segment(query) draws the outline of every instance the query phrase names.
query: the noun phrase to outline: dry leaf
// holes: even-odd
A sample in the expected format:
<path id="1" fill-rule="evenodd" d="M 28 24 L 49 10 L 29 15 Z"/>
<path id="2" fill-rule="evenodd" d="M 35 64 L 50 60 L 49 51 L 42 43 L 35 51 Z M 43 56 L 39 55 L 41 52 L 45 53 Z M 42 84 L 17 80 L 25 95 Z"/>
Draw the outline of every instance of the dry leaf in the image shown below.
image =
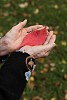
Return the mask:
<path id="1" fill-rule="evenodd" d="M 54 4 L 54 8 L 57 9 L 60 7 L 56 4 L 55 6 Z"/>
<path id="2" fill-rule="evenodd" d="M 34 81 L 35 80 L 33 76 L 31 76 L 30 79 L 30 81 Z"/>
<path id="3" fill-rule="evenodd" d="M 65 100 L 67 100 L 67 94 L 65 94 Z"/>
<path id="4" fill-rule="evenodd" d="M 3 6 L 6 8 L 10 7 L 12 5 L 9 3 L 7 3 Z"/>
<path id="5" fill-rule="evenodd" d="M 44 99 L 38 96 L 35 96 L 35 98 L 34 96 L 32 100 L 42 100 Z"/>
<path id="6" fill-rule="evenodd" d="M 67 80 L 67 74 L 64 74 L 64 79 Z"/>
<path id="7" fill-rule="evenodd" d="M 59 87 L 61 85 L 60 81 L 57 81 L 55 84 L 56 87 Z"/>
<path id="8" fill-rule="evenodd" d="M 48 68 L 50 66 L 48 64 L 44 64 L 44 67 Z"/>
<path id="9" fill-rule="evenodd" d="M 52 97 L 51 100 L 56 100 L 56 98 L 54 97 Z"/>
<path id="10" fill-rule="evenodd" d="M 23 3 L 19 4 L 19 7 L 22 8 L 26 8 L 28 6 L 28 2 Z"/>
<path id="11" fill-rule="evenodd" d="M 39 9 L 35 9 L 34 14 L 38 14 L 39 13 Z"/>
<path id="12" fill-rule="evenodd" d="M 63 60 L 62 58 L 62 63 L 65 64 L 67 63 L 64 58 Z"/>
<path id="13" fill-rule="evenodd" d="M 37 60 L 39 63 L 43 63 L 44 62 L 44 58 L 40 58 Z"/>
<path id="14" fill-rule="evenodd" d="M 26 96 L 25 98 L 24 96 L 23 100 L 27 100 Z"/>
<path id="15" fill-rule="evenodd" d="M 54 63 L 50 63 L 51 68 L 52 67 L 55 67 L 57 65 Z"/>
<path id="16" fill-rule="evenodd" d="M 66 46 L 67 44 L 67 42 L 65 41 L 61 41 L 61 45 Z"/>

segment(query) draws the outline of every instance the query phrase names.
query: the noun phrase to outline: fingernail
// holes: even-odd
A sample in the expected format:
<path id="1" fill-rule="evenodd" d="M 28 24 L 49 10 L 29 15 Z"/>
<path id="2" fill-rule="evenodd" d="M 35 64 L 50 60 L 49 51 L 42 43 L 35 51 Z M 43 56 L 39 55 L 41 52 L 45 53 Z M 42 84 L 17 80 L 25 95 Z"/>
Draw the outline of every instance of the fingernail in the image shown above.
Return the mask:
<path id="1" fill-rule="evenodd" d="M 27 22 L 27 19 L 26 19 L 22 22 Z"/>
<path id="2" fill-rule="evenodd" d="M 21 23 L 27 22 L 27 19 L 26 19 L 23 21 L 18 22 Z"/>

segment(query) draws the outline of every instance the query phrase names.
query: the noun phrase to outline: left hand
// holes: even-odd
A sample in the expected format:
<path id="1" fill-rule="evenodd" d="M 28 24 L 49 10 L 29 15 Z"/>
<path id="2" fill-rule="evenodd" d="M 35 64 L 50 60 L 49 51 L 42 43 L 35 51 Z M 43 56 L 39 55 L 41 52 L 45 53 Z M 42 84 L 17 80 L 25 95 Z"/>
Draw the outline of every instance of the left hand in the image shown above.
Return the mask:
<path id="1" fill-rule="evenodd" d="M 25 36 L 30 33 L 30 32 L 40 28 L 43 28 L 43 25 L 36 25 L 25 28 L 24 29 L 25 24 L 26 26 L 27 20 L 24 20 L 24 21 L 13 27 L 12 28 L 4 37 L 5 37 L 5 40 L 7 44 L 8 50 L 8 52 L 12 52 L 19 49 L 20 48 L 20 44 L 21 44 Z"/>

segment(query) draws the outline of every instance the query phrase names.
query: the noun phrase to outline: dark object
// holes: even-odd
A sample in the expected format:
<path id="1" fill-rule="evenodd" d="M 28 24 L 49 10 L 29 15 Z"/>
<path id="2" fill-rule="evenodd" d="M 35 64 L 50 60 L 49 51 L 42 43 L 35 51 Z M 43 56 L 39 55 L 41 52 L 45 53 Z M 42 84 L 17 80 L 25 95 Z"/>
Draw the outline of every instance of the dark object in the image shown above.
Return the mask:
<path id="1" fill-rule="evenodd" d="M 29 71 L 26 65 L 26 57 L 30 56 L 28 55 L 30 54 L 19 52 L 15 52 L 11 54 L 5 62 L 2 67 L 0 71 L 0 100 L 19 100 L 23 92 L 26 85 L 27 81 L 26 82 L 25 72 L 28 72 Z"/>
<path id="2" fill-rule="evenodd" d="M 4 55 L 6 56 L 0 56 L 0 63 L 4 63 L 7 59 L 9 55 Z"/>

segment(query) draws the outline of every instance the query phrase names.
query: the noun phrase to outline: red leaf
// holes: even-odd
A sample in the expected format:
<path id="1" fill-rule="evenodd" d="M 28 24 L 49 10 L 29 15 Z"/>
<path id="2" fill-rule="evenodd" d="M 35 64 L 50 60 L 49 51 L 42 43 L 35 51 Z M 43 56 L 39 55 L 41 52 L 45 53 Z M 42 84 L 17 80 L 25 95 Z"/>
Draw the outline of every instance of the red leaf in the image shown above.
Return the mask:
<path id="1" fill-rule="evenodd" d="M 29 45 L 30 46 L 40 45 L 44 44 L 45 41 L 47 37 L 47 32 L 45 27 L 44 29 L 40 30 L 36 30 L 32 32 L 26 36 L 21 44 L 21 46 Z"/>

